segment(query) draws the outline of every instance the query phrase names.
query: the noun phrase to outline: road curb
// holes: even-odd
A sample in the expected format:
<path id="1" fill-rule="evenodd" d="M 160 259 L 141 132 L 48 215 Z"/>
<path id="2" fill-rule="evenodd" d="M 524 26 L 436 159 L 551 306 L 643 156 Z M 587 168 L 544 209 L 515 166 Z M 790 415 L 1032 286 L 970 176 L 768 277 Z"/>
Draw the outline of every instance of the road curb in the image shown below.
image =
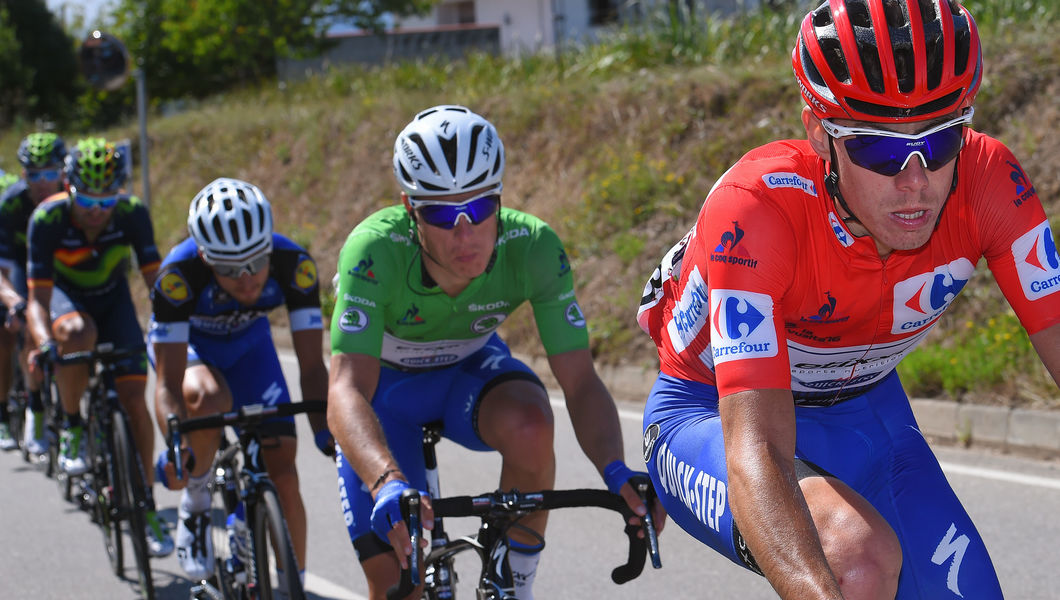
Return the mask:
<path id="1" fill-rule="evenodd" d="M 933 442 L 955 445 L 986 447 L 1041 458 L 1060 458 L 1060 411 L 1050 411 L 958 403 L 953 401 L 913 398 L 911 403 L 914 414 L 924 434 Z M 598 365 L 597 370 L 602 380 L 617 402 L 642 406 L 656 378 L 657 370 L 653 367 L 642 367 Z M 558 385 L 552 377 L 546 358 L 517 356 L 532 367 L 549 389 L 558 389 Z"/>

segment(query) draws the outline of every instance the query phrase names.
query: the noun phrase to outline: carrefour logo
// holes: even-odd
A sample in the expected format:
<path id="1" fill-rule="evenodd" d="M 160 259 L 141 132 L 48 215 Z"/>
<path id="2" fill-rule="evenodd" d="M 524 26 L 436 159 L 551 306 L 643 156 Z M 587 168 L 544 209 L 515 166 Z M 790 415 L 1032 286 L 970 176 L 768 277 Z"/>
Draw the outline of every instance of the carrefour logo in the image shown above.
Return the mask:
<path id="1" fill-rule="evenodd" d="M 1035 300 L 1060 291 L 1060 255 L 1048 221 L 1044 221 L 1013 242 L 1011 250 L 1017 270 L 1018 277 L 1026 297 L 1030 300 Z"/>
<path id="2" fill-rule="evenodd" d="M 897 283 L 894 288 L 894 297 L 892 334 L 900 334 L 915 331 L 931 324 L 941 315 L 967 283 L 974 271 L 974 264 L 966 258 L 962 257 L 948 264 L 937 267 L 931 272 L 918 275 Z"/>
<path id="3" fill-rule="evenodd" d="M 672 318 L 666 327 L 675 352 L 680 353 L 694 340 L 707 321 L 707 311 L 709 306 L 706 284 L 697 265 L 693 269 L 686 282 L 679 299 L 672 311 Z"/>
<path id="4" fill-rule="evenodd" d="M 713 289 L 710 294 L 711 334 L 712 355 L 715 365 L 732 360 L 776 356 L 778 352 L 777 332 L 773 326 L 773 299 L 765 294 L 739 290 Z"/>
<path id="5" fill-rule="evenodd" d="M 817 193 L 813 182 L 795 173 L 785 172 L 779 172 L 775 173 L 769 173 L 762 176 L 763 181 L 769 189 L 782 188 L 793 188 L 800 189 L 807 194 L 816 197 Z"/>

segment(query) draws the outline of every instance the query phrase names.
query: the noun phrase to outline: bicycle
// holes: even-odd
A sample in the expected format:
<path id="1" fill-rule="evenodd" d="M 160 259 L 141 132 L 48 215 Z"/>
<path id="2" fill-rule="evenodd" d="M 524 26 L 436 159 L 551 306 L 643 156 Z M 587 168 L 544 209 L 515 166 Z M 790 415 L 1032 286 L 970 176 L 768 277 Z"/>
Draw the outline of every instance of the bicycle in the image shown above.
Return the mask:
<path id="1" fill-rule="evenodd" d="M 441 423 L 434 422 L 424 426 L 423 449 L 427 473 L 427 485 L 434 511 L 434 527 L 431 531 L 430 552 L 423 558 L 421 549 L 420 494 L 415 490 L 406 490 L 401 497 L 402 517 L 408 526 L 414 551 L 409 561 L 409 568 L 402 570 L 399 583 L 387 591 L 387 600 L 398 600 L 406 597 L 423 582 L 422 600 L 456 599 L 454 560 L 456 555 L 472 549 L 477 554 L 481 567 L 476 590 L 476 600 L 514 600 L 514 581 L 508 562 L 508 532 L 522 516 L 535 511 L 577 507 L 599 507 L 619 512 L 624 520 L 629 549 L 627 562 L 612 570 L 612 580 L 619 585 L 640 576 L 646 556 L 650 555 L 653 568 L 662 568 L 657 536 L 650 510 L 643 520 L 643 526 L 630 525 L 629 520 L 634 514 L 620 495 L 598 489 L 549 490 L 527 493 L 500 490 L 476 496 L 439 497 L 439 478 L 435 446 L 440 440 Z M 481 525 L 477 534 L 450 540 L 444 528 L 443 517 L 480 517 Z M 637 475 L 631 482 L 645 503 L 649 506 L 654 494 L 647 476 Z M 637 537 L 642 530 L 645 537 Z"/>
<path id="2" fill-rule="evenodd" d="M 209 483 L 210 491 L 220 497 L 225 521 L 217 521 L 217 515 L 211 511 L 215 553 L 214 576 L 191 587 L 190 597 L 196 600 L 272 600 L 275 591 L 286 591 L 291 600 L 303 600 L 305 596 L 299 574 L 299 567 L 275 487 L 265 469 L 261 452 L 265 435 L 260 430 L 262 422 L 270 418 L 325 411 L 325 401 L 304 401 L 274 406 L 259 404 L 244 406 L 238 410 L 181 420 L 175 415 L 167 415 L 168 430 L 167 445 L 173 458 L 181 454 L 181 434 L 206 429 L 215 429 L 229 426 L 238 429 L 238 440 L 232 443 L 225 434 L 212 464 L 213 479 Z M 229 542 L 231 535 L 241 536 L 243 532 L 230 532 L 227 521 L 241 505 L 247 527 L 245 544 Z M 180 461 L 173 460 L 180 480 L 184 467 Z"/>
<path id="3" fill-rule="evenodd" d="M 116 366 L 123 359 L 140 355 L 143 349 L 115 349 L 111 343 L 102 343 L 93 350 L 64 354 L 54 361 L 43 360 L 44 381 L 43 394 L 52 413 L 48 424 L 54 435 L 59 431 L 55 415 L 62 412 L 54 380 L 54 367 L 60 365 L 90 364 L 89 384 L 85 393 L 87 401 L 87 419 L 84 429 L 85 455 L 88 471 L 81 476 L 72 477 L 62 473 L 58 466 L 57 442 L 50 445 L 50 474 L 54 474 L 65 499 L 78 501 L 80 507 L 90 513 L 92 521 L 101 528 L 109 561 L 116 576 L 124 578 L 124 534 L 130 537 L 142 599 L 152 600 L 155 595 L 146 536 L 146 513 L 149 509 L 147 488 L 142 466 L 127 415 L 119 400 L 113 379 Z"/>

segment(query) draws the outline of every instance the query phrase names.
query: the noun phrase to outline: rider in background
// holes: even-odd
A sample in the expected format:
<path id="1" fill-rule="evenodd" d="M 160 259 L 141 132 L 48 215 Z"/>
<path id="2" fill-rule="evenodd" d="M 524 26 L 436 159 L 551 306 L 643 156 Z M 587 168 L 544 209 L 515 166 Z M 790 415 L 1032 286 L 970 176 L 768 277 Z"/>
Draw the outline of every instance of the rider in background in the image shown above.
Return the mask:
<path id="1" fill-rule="evenodd" d="M 16 435 L 24 435 L 24 443 L 27 453 L 37 456 L 46 453 L 48 448 L 44 430 L 43 408 L 39 386 L 28 377 L 29 401 L 24 432 L 9 432 L 6 398 L 12 384 L 14 357 L 27 297 L 26 276 L 27 251 L 26 237 L 30 216 L 36 207 L 48 197 L 63 191 L 65 178 L 63 172 L 66 150 L 64 142 L 56 133 L 36 132 L 26 136 L 19 145 L 17 157 L 22 169 L 22 177 L 9 186 L 0 197 L 0 273 L 10 284 L 10 290 L 1 296 L 9 316 L 6 321 L 11 325 L 0 330 L 0 398 L 5 400 L 0 402 L 0 449 L 13 449 L 17 447 Z M 27 344 L 19 361 L 25 371 L 24 357 L 28 350 Z"/>
<path id="2" fill-rule="evenodd" d="M 388 587 L 395 584 L 412 548 L 399 512 L 399 499 L 404 489 L 427 489 L 421 441 L 423 424 L 442 420 L 442 435 L 474 451 L 498 451 L 502 458 L 500 489 L 549 490 L 554 485 L 553 414 L 544 386 L 530 368 L 514 358 L 495 330 L 515 309 L 529 299 L 552 372 L 562 387 L 580 445 L 612 491 L 620 492 L 639 516 L 647 510 L 627 481 L 635 473 L 624 464 L 620 424 L 614 402 L 595 372 L 584 318 L 575 297 L 570 265 L 559 238 L 546 223 L 528 214 L 500 206 L 505 151 L 492 123 L 461 106 L 437 106 L 418 114 L 396 138 L 393 163 L 403 202 L 370 215 L 349 236 L 339 257 L 337 299 L 331 330 L 332 350 L 328 421 L 341 448 L 338 458 L 340 493 L 350 536 L 367 579 L 371 598 L 382 599 Z M 510 561 L 518 599 L 530 600 L 548 513 L 533 513 L 512 531 Z"/>
<path id="3" fill-rule="evenodd" d="M 273 340 L 267 313 L 282 305 L 287 307 L 303 400 L 326 400 L 328 380 L 323 357 L 322 322 L 316 264 L 306 250 L 273 230 L 271 207 L 260 189 L 247 182 L 221 177 L 203 188 L 191 202 L 188 219 L 189 237 L 175 247 L 164 260 L 152 294 L 153 311 L 148 334 L 157 381 L 155 403 L 159 428 L 167 432 L 167 415 L 174 414 L 183 419 L 229 411 L 253 404 L 275 405 L 292 402 Z M 221 429 L 188 433 L 184 444 L 195 458 L 183 480 L 178 480 L 166 450 L 160 455 L 158 464 L 167 488 L 184 489 L 178 509 L 177 547 L 180 564 L 192 579 L 207 579 L 215 567 L 209 524 L 211 463 L 221 441 Z M 262 447 L 268 474 L 276 487 L 303 577 L 306 557 L 306 516 L 295 462 L 297 445 L 294 417 L 267 420 L 263 432 L 276 436 Z M 335 453 L 324 413 L 309 413 L 318 448 L 327 455 Z"/>
<path id="4" fill-rule="evenodd" d="M 32 214 L 28 235 L 28 289 L 27 326 L 38 349 L 30 351 L 31 364 L 40 353 L 53 360 L 61 354 L 93 350 L 98 343 L 111 343 L 115 348 L 142 351 L 117 363 L 115 373 L 115 389 L 127 414 L 144 471 L 148 493 L 147 532 L 149 551 L 154 556 L 165 556 L 173 551 L 173 542 L 155 510 L 151 489 L 154 478 L 150 468 L 155 438 L 145 400 L 147 378 L 145 345 L 126 275 L 133 249 L 142 278 L 149 289 L 154 282 L 160 261 L 147 208 L 136 198 L 120 191 L 126 176 L 124 160 L 114 145 L 101 138 L 82 139 L 66 158 L 65 171 L 69 190 L 41 204 Z M 79 406 L 89 381 L 89 365 L 59 365 L 55 373 L 61 404 L 66 416 L 60 440 L 59 467 L 69 475 L 82 475 L 88 468 L 83 455 L 83 421 Z"/>
<path id="5" fill-rule="evenodd" d="M 645 455 L 656 490 L 673 519 L 690 534 L 739 565 L 763 574 L 782 598 L 800 599 L 1001 599 L 1003 594 L 986 547 L 919 430 L 894 367 L 925 337 L 968 280 L 983 257 L 1054 381 L 1060 378 L 1060 256 L 1043 206 L 1015 157 L 1001 142 L 969 128 L 975 96 L 983 75 L 980 40 L 972 16 L 954 0 L 830 0 L 806 15 L 791 58 L 805 104 L 801 116 L 807 139 L 774 142 L 751 151 L 715 182 L 691 231 L 666 256 L 645 289 L 638 320 L 658 346 L 661 371 L 644 410 Z"/>

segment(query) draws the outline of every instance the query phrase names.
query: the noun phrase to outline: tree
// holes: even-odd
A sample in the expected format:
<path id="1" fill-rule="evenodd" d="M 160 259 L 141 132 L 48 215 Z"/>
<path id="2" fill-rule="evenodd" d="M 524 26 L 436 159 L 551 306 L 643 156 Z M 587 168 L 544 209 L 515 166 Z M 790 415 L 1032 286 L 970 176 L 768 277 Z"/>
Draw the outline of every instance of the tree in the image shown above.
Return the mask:
<path id="1" fill-rule="evenodd" d="M 118 33 L 147 74 L 152 96 L 166 98 L 209 95 L 239 84 L 275 76 L 277 58 L 318 52 L 329 44 L 324 35 L 328 26 L 338 21 L 351 22 L 368 30 L 381 31 L 383 14 L 422 14 L 438 1 L 431 0 L 122 0 L 115 12 Z"/>
<path id="2" fill-rule="evenodd" d="M 8 126 L 17 115 L 50 119 L 62 123 L 71 117 L 83 85 L 79 78 L 73 40 L 65 32 L 42 0 L 0 0 L 0 51 L 5 58 L 0 65 L 0 126 Z"/>

